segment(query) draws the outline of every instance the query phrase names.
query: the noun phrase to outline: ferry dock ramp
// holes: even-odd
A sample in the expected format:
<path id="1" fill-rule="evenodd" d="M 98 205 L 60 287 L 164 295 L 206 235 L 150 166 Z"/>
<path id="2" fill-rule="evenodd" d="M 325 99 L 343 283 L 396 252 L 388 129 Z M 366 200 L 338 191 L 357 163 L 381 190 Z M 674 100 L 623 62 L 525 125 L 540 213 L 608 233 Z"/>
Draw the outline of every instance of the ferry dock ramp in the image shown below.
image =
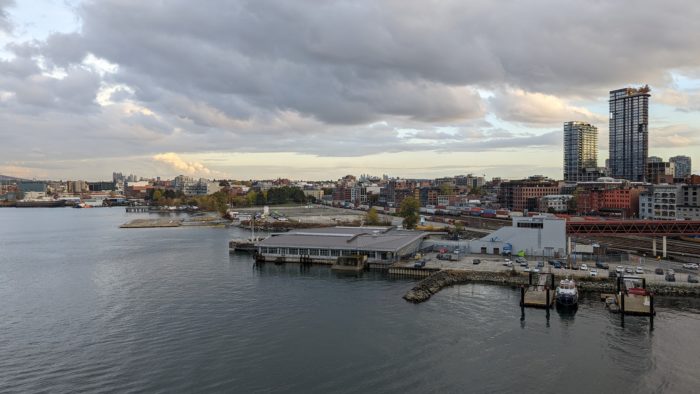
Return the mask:
<path id="1" fill-rule="evenodd" d="M 521 307 L 529 307 L 547 309 L 551 308 L 554 304 L 555 300 L 554 281 L 554 275 L 551 273 L 538 273 L 528 272 L 528 286 L 521 285 L 520 290 L 521 299 L 520 304 Z"/>

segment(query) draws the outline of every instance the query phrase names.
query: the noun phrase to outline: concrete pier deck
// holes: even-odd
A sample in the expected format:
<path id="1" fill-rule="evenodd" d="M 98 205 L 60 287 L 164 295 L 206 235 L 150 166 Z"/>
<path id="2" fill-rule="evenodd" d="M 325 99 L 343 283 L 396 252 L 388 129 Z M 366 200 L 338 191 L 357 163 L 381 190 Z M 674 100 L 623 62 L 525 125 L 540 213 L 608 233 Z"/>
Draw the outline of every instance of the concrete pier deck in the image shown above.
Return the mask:
<path id="1" fill-rule="evenodd" d="M 136 219 L 131 221 L 120 226 L 120 228 L 153 228 L 176 227 L 180 227 L 182 224 L 182 220 L 176 219 Z"/>
<path id="2" fill-rule="evenodd" d="M 634 295 L 636 294 L 620 295 L 619 293 L 616 297 L 616 302 L 620 309 L 620 311 L 624 311 L 624 314 L 629 315 L 642 315 L 647 316 L 652 314 L 651 296 Z M 624 297 L 624 307 L 622 303 L 623 302 L 622 297 Z"/>
<path id="3" fill-rule="evenodd" d="M 523 305 L 526 307 L 543 308 L 552 307 L 554 303 L 555 299 L 555 291 L 550 289 L 549 292 L 549 304 L 547 304 L 547 293 L 545 290 L 537 291 L 525 291 L 524 301 Z"/>

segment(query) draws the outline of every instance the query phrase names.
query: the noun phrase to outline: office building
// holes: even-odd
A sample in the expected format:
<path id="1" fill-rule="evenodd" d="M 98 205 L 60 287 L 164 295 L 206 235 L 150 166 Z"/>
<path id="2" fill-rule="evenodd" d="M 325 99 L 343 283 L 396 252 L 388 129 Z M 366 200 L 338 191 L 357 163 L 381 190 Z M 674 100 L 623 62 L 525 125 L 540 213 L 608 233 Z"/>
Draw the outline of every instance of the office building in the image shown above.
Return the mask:
<path id="1" fill-rule="evenodd" d="M 660 184 L 664 183 L 669 184 L 674 183 L 674 174 L 675 170 L 674 163 L 661 161 L 662 160 L 656 161 L 657 160 L 651 161 L 647 161 L 646 181 L 653 184 Z"/>
<path id="2" fill-rule="evenodd" d="M 648 105 L 650 94 L 648 85 L 640 88 L 626 88 L 610 91 L 609 110 L 609 164 L 611 177 L 641 182 L 645 181 L 647 159 L 648 155 Z"/>
<path id="3" fill-rule="evenodd" d="M 691 175 L 692 171 L 691 158 L 687 156 L 680 155 L 669 158 L 669 162 L 674 164 L 674 178 L 685 178 Z"/>

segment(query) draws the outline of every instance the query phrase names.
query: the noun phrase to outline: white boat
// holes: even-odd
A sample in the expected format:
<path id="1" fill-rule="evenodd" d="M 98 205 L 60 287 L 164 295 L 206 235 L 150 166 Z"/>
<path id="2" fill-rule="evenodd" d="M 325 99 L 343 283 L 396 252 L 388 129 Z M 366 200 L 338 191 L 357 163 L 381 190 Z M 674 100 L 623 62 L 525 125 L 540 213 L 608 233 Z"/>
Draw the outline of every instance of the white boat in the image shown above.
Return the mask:
<path id="1" fill-rule="evenodd" d="M 556 302 L 558 306 L 571 307 L 577 306 L 578 300 L 578 292 L 575 281 L 572 279 L 562 279 L 559 284 L 556 290 Z"/>

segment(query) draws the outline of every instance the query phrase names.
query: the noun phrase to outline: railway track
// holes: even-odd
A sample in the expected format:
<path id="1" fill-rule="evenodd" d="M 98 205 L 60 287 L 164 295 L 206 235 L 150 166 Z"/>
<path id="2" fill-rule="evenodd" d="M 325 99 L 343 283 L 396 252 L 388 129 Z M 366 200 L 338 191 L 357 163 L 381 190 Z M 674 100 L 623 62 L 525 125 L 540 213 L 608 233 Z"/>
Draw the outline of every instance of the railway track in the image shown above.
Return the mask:
<path id="1" fill-rule="evenodd" d="M 609 250 L 620 250 L 633 252 L 652 256 L 653 252 L 652 237 L 636 236 L 627 236 L 623 237 L 617 236 L 607 236 L 605 237 L 596 236 L 592 237 L 576 237 L 577 242 L 588 240 L 603 245 Z M 685 257 L 700 258 L 700 244 L 698 243 L 671 238 L 667 238 L 667 255 L 672 256 L 677 260 L 684 260 Z M 657 255 L 661 255 L 662 251 L 662 242 L 660 237 L 657 237 L 656 248 Z"/>

